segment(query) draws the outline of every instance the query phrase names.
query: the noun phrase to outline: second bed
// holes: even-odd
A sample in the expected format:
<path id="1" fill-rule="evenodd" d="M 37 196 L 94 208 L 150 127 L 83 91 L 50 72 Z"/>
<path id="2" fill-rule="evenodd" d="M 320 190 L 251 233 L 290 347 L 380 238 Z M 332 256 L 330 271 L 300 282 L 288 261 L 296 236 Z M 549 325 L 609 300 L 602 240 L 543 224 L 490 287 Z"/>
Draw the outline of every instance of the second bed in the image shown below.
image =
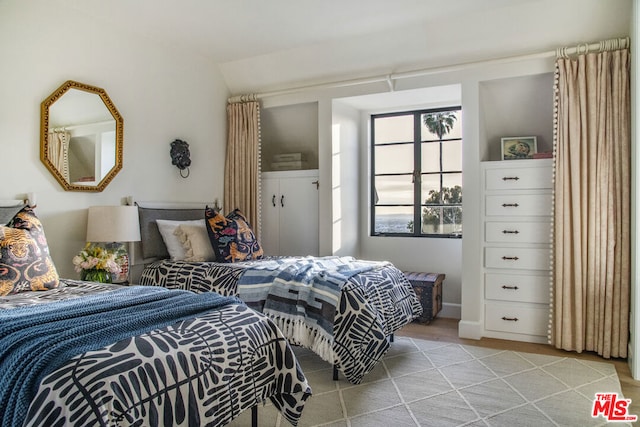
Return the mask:
<path id="1" fill-rule="evenodd" d="M 140 285 L 155 286 L 199 292 L 215 292 L 227 296 L 238 296 L 250 307 L 272 319 L 292 344 L 310 349 L 341 372 L 350 383 L 358 384 L 376 365 L 389 348 L 389 342 L 394 332 L 415 319 L 422 313 L 422 308 L 411 285 L 402 272 L 389 262 L 359 260 L 352 257 L 266 257 L 262 259 L 236 262 L 186 261 L 170 259 L 168 249 L 158 229 L 158 223 L 169 221 L 192 221 L 205 217 L 202 209 L 143 208 L 139 206 L 143 258 L 162 258 L 152 262 L 146 262 L 139 281 Z"/>

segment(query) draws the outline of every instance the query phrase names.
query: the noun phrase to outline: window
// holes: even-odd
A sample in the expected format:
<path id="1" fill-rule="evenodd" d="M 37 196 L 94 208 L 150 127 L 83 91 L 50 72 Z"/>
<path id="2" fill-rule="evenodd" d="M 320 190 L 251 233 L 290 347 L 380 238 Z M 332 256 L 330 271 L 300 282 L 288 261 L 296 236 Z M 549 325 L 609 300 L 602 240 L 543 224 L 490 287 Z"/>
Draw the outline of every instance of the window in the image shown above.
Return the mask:
<path id="1" fill-rule="evenodd" d="M 462 115 L 461 106 L 445 108 L 371 115 L 371 236 L 454 237 L 462 237 Z"/>

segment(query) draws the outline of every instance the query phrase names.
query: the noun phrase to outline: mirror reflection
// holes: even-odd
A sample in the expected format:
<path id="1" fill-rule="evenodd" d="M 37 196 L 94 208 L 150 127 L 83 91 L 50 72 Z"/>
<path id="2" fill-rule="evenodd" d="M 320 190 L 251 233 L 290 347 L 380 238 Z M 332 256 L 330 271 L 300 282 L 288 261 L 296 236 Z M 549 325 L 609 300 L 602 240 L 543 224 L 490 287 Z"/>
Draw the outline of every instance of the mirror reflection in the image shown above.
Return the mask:
<path id="1" fill-rule="evenodd" d="M 68 80 L 42 103 L 41 150 L 41 160 L 66 190 L 75 191 L 102 191 L 122 167 L 122 119 L 115 107 L 103 89 Z"/>

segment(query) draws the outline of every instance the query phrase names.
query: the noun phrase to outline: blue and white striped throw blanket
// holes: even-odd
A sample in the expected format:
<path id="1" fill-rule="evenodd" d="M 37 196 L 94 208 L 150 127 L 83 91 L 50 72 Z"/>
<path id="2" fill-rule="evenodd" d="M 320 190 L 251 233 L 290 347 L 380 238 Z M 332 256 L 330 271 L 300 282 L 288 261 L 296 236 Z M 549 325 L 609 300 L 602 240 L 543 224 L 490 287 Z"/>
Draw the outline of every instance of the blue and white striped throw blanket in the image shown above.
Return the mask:
<path id="1" fill-rule="evenodd" d="M 236 297 L 223 297 L 215 293 L 195 294 L 190 292 L 154 287 L 135 286 L 75 299 L 0 311 L 0 403 L 0 423 L 3 427 L 22 426 L 31 401 L 44 377 L 72 357 L 108 346 L 120 340 L 174 324 L 228 304 L 241 303 Z"/>
<path id="2" fill-rule="evenodd" d="M 377 268 L 388 263 L 357 260 L 352 257 L 309 257 L 260 260 L 243 272 L 238 281 L 238 295 L 250 307 L 265 314 L 274 321 L 291 343 L 309 348 L 329 363 L 333 363 L 333 327 L 336 310 L 342 295 L 342 289 L 348 279 L 357 274 Z"/>

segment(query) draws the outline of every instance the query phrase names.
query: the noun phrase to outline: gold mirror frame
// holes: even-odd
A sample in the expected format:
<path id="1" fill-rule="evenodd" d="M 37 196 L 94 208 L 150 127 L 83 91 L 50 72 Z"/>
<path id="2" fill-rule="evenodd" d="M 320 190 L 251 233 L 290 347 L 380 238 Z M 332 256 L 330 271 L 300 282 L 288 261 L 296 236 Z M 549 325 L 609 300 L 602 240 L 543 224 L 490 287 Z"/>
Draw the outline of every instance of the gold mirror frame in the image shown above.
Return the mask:
<path id="1" fill-rule="evenodd" d="M 40 159 L 66 191 L 99 192 L 103 191 L 110 182 L 122 168 L 123 162 L 123 119 L 104 89 L 70 80 L 68 80 L 57 89 L 41 103 Z M 50 109 L 56 101 L 57 101 L 71 89 L 75 89 L 94 94 L 100 97 L 105 106 L 113 117 L 115 124 L 115 164 L 96 185 L 82 185 L 77 183 L 69 182 L 50 159 L 48 154 L 49 150 L 49 144 L 48 135 L 50 131 Z"/>

